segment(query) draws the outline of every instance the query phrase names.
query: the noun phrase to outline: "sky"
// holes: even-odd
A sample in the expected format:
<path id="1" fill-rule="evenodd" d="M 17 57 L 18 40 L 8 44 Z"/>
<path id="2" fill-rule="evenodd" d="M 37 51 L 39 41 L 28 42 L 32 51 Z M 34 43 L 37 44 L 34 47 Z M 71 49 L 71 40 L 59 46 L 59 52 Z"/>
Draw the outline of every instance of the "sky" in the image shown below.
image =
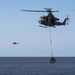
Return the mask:
<path id="1" fill-rule="evenodd" d="M 60 19 L 60 21 L 63 21 L 66 16 L 68 15 L 70 19 L 69 25 L 63 26 L 58 26 L 55 28 L 51 28 L 52 40 L 53 51 L 53 55 L 56 57 L 74 57 L 75 55 L 75 11 L 71 11 L 74 10 L 75 10 L 75 0 L 0 0 L 0 57 L 41 57 L 50 57 L 51 55 L 51 47 L 50 43 L 49 28 L 43 28 L 39 27 L 40 24 L 38 22 L 39 18 L 44 15 L 48 15 L 47 14 L 46 12 L 39 12 L 41 13 L 35 12 L 25 12 L 19 11 L 23 9 L 26 10 L 32 10 L 30 9 L 37 10 L 44 10 L 44 8 L 52 8 L 52 10 L 59 10 L 60 12 L 53 13 L 56 17 Z M 15 41 L 15 42 L 20 42 L 18 43 L 20 44 L 16 45 L 11 44 Z"/>

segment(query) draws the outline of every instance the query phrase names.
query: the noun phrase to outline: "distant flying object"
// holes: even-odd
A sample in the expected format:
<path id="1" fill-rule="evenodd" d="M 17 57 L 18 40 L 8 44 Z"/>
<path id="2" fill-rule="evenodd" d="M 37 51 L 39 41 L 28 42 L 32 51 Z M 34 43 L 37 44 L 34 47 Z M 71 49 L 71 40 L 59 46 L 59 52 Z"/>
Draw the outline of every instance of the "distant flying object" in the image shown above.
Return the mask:
<path id="1" fill-rule="evenodd" d="M 13 42 L 12 44 L 17 45 L 15 44 L 19 44 L 20 43 Z"/>
<path id="2" fill-rule="evenodd" d="M 59 19 L 52 14 L 52 12 L 60 12 L 58 10 L 54 11 L 53 11 L 49 8 L 44 9 L 46 10 L 21 10 L 21 11 L 34 12 L 47 12 L 49 14 L 46 16 L 44 15 L 40 17 L 40 20 L 38 21 L 41 25 L 38 26 L 46 28 L 49 27 L 53 27 L 65 25 L 64 26 L 67 24 L 68 24 L 69 19 L 68 16 L 65 18 L 63 22 L 59 22 Z"/>

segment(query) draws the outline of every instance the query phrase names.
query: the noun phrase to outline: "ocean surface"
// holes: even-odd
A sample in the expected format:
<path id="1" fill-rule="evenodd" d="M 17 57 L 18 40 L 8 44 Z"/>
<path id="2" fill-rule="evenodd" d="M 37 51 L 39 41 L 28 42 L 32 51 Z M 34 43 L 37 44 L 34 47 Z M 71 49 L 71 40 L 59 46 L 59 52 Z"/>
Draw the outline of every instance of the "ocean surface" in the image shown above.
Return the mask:
<path id="1" fill-rule="evenodd" d="M 56 57 L 56 62 L 53 64 L 50 63 L 50 57 L 0 57 L 0 75 L 75 75 L 75 57 Z"/>

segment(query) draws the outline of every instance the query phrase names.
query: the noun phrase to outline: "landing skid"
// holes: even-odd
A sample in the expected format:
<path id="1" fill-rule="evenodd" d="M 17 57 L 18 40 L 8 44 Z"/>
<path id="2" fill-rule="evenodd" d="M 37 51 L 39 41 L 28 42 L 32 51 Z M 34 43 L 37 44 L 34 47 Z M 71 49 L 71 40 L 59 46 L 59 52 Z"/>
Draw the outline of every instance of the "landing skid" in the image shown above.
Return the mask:
<path id="1" fill-rule="evenodd" d="M 47 28 L 47 26 L 44 26 L 38 25 L 43 28 Z"/>

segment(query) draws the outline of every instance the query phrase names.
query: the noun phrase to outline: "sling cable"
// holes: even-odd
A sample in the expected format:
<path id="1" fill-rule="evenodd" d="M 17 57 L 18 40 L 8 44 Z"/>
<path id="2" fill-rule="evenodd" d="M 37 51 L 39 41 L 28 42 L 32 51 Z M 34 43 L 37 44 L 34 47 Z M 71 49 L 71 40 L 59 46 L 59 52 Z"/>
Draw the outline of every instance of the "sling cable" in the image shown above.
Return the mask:
<path id="1" fill-rule="evenodd" d="M 49 30 L 50 40 L 51 52 L 51 56 L 50 63 L 52 64 L 56 62 L 56 60 L 53 56 L 53 48 L 52 41 L 51 32 L 51 28 L 49 26 Z"/>

